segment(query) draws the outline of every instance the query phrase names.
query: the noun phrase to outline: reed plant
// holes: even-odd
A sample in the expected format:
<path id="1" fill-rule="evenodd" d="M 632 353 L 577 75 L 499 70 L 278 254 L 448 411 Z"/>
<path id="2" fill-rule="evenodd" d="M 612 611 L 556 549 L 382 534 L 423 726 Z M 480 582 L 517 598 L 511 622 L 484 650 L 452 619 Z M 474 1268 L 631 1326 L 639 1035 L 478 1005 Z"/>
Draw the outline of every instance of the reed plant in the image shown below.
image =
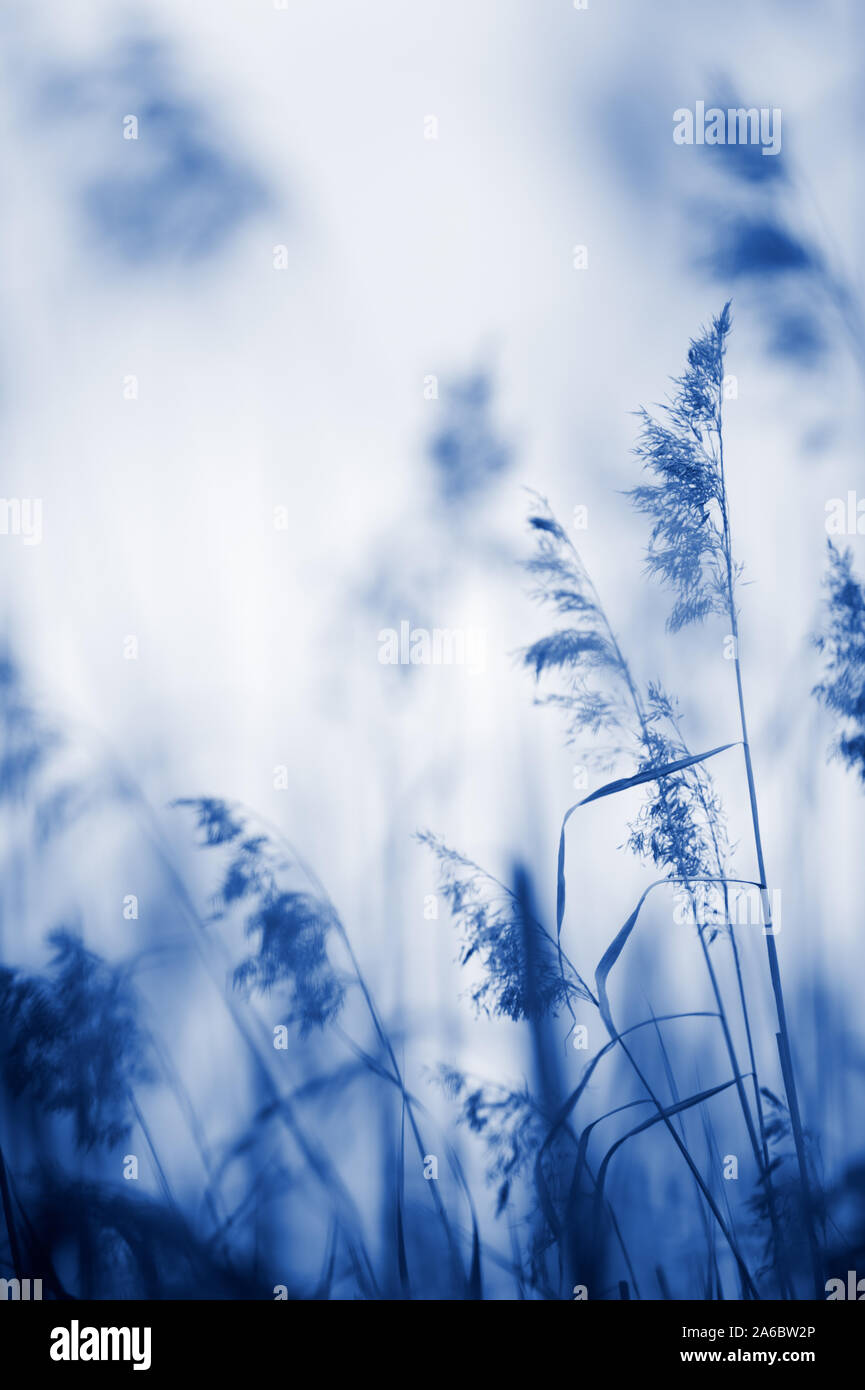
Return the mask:
<path id="1" fill-rule="evenodd" d="M 619 1167 L 645 1176 L 650 1151 L 674 1160 L 677 1209 L 699 1254 L 703 1298 L 823 1297 L 827 1234 L 850 1191 L 822 1183 L 815 1140 L 804 1122 L 775 932 L 739 646 L 745 635 L 725 457 L 723 405 L 730 304 L 692 342 L 666 407 L 640 412 L 636 455 L 646 472 L 629 499 L 650 524 L 646 569 L 672 595 L 669 634 L 717 620 L 732 640 L 732 691 L 714 746 L 693 750 L 678 700 L 655 679 L 643 683 L 574 541 L 542 498 L 533 494 L 528 520 L 534 548 L 526 563 L 534 597 L 557 621 L 521 654 L 539 697 L 564 717 L 566 738 L 596 775 L 594 788 L 563 812 L 547 921 L 538 869 L 512 848 L 500 877 L 430 830 L 418 832 L 456 926 L 471 1008 L 513 1034 L 525 1075 L 484 1077 L 449 1056 L 431 1071 L 436 1103 L 409 1084 L 404 1054 L 412 1039 L 385 1019 L 354 937 L 321 879 L 279 828 L 241 805 L 204 795 L 176 802 L 173 815 L 192 815 L 212 890 L 205 905 L 182 868 L 177 843 L 129 776 L 111 761 L 86 784 L 50 779 L 57 739 L 31 715 L 11 660 L 0 662 L 0 699 L 7 734 L 3 794 L 18 807 L 30 797 L 33 841 L 43 848 L 97 808 L 130 817 L 173 925 L 168 935 L 109 962 L 86 945 L 83 922 L 66 921 L 48 937 L 52 953 L 43 970 L 11 964 L 8 933 L 0 979 L 0 1261 L 15 1278 L 42 1277 L 51 1296 L 528 1299 L 693 1297 L 688 1265 L 650 1203 L 637 1214 Z M 229 1133 L 214 1138 L 168 1040 L 149 1018 L 145 972 L 180 962 L 232 1031 L 254 1104 Z M 821 700 L 844 721 L 836 751 L 863 775 L 865 599 L 848 556 L 832 550 Z M 593 970 L 584 967 L 585 937 L 569 883 L 569 858 L 596 842 L 591 819 L 598 802 L 627 807 L 625 846 L 653 875 L 631 910 L 606 884 L 610 937 Z M 705 982 L 690 1006 L 659 1010 L 648 996 L 636 1014 L 632 939 L 662 892 L 683 904 Z M 774 1036 L 763 1037 L 752 961 L 734 911 L 742 890 L 759 894 Z M 740 788 L 752 839 L 753 876 L 741 878 L 713 769 L 741 758 Z M 379 1171 L 357 1180 L 334 1116 L 357 1106 L 385 1135 Z M 155 1096 L 179 1118 L 201 1177 L 197 1204 L 174 1172 L 155 1113 Z M 140 1139 L 153 1177 L 146 1197 L 115 1179 L 118 1153 Z M 737 1200 L 719 1168 L 745 1145 L 749 1197 Z M 314 1265 L 290 1260 L 272 1228 L 281 1222 L 315 1249 Z M 573 1079 L 570 1067 L 590 1017 L 605 1036 Z M 470 1180 L 474 1141 L 492 1198 L 487 1210 Z M 373 1178 L 379 1190 L 381 1222 L 371 1219 Z M 371 1153 L 369 1135 L 355 1135 L 358 1151 Z"/>
<path id="2" fill-rule="evenodd" d="M 729 303 L 690 344 L 686 366 L 667 405 L 656 415 L 642 409 L 636 453 L 649 477 L 629 494 L 636 509 L 651 520 L 646 570 L 673 593 L 673 606 L 666 625 L 671 633 L 716 616 L 724 619 L 733 643 L 735 728 L 720 745 L 695 754 L 686 743 L 677 701 L 654 681 L 642 691 L 579 552 L 542 498 L 535 498 L 528 521 L 538 544 L 528 564 L 536 597 L 568 621 L 531 644 L 523 658 L 537 679 L 552 673 L 560 686 L 540 699 L 564 713 L 569 743 L 590 736 L 595 765 L 610 767 L 629 757 L 637 770 L 601 785 L 565 812 L 559 840 L 554 937 L 537 924 L 535 1008 L 562 1013 L 581 1001 L 598 1009 L 611 1041 L 590 1061 L 578 1086 L 567 1096 L 538 1150 L 534 1169 L 538 1195 L 550 1226 L 566 1244 L 572 1233 L 590 1130 L 570 1129 L 572 1117 L 601 1058 L 620 1048 L 654 1114 L 615 1143 L 592 1178 L 599 1213 L 609 1161 L 622 1142 L 655 1124 L 663 1124 L 693 1179 L 703 1202 L 734 1259 L 742 1297 L 760 1297 L 759 1280 L 750 1268 L 732 1223 L 691 1151 L 677 1117 L 733 1086 L 756 1168 L 754 1209 L 766 1223 L 771 1270 L 762 1288 L 785 1298 L 801 1296 L 803 1279 L 797 1230 L 806 1234 L 808 1287 L 822 1297 L 823 1282 L 813 1168 L 801 1115 L 765 863 L 741 664 L 738 589 L 742 571 L 735 557 L 724 453 L 723 406 L 726 350 L 731 321 Z M 664 1052 L 674 1103 L 664 1101 L 627 1035 L 651 1027 L 664 1051 L 661 1023 L 683 1022 L 696 1014 L 644 1019 L 623 1029 L 615 1022 L 607 986 L 650 892 L 669 884 L 678 884 L 690 903 L 731 1079 L 682 1099 Z M 645 785 L 651 791 L 630 828 L 629 848 L 661 871 L 617 932 L 596 967 L 593 990 L 572 962 L 566 896 L 567 833 L 572 817 L 599 800 Z M 484 971 L 472 997 L 479 1008 L 517 1018 L 528 1016 L 528 957 L 512 910 L 480 867 L 428 836 L 443 870 L 443 885 L 463 934 L 462 961 L 480 960 Z M 783 1100 L 760 1082 L 753 1024 L 731 905 L 732 896 L 744 887 L 759 889 L 768 968 L 777 1022 L 776 1041 Z M 733 874 L 724 813 L 707 763 L 742 748 L 743 783 L 753 839 L 757 878 L 745 880 Z M 553 1144 L 569 1131 L 577 1152 L 563 1211 L 557 1212 L 545 1166 Z M 720 937 L 731 951 L 747 1064 L 740 1064 L 728 1002 L 724 998 L 711 946 Z M 796 1205 L 792 1214 L 787 1191 L 776 1193 L 777 1138 L 790 1132 L 798 1174 Z M 706 918 L 701 889 L 714 884 L 724 905 L 719 918 Z"/>

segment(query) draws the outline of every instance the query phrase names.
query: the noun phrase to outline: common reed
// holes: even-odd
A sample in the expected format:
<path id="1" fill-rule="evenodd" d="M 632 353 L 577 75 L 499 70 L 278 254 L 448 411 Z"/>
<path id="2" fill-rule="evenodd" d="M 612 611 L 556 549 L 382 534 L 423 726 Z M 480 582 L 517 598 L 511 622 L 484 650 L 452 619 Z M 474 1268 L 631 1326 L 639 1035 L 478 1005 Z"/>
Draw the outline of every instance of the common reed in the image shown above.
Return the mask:
<path id="1" fill-rule="evenodd" d="M 570 743 L 589 736 L 596 766 L 611 767 L 628 756 L 637 770 L 599 786 L 565 813 L 559 842 L 555 937 L 534 923 L 540 970 L 535 1006 L 543 1013 L 569 1011 L 575 1027 L 574 1001 L 591 1004 L 600 1014 L 611 1040 L 588 1064 L 583 1080 L 566 1098 L 538 1151 L 534 1170 L 539 1199 L 551 1230 L 567 1243 L 590 1132 L 569 1127 L 598 1062 L 613 1048 L 622 1050 L 648 1104 L 656 1113 L 613 1144 L 593 1177 L 597 1230 L 608 1163 L 622 1142 L 657 1123 L 666 1127 L 734 1261 L 742 1297 L 758 1297 L 760 1280 L 749 1265 L 729 1213 L 724 1212 L 675 1118 L 734 1086 L 755 1165 L 754 1212 L 765 1222 L 770 1264 L 763 1272 L 763 1290 L 788 1298 L 801 1295 L 804 1279 L 822 1296 L 822 1275 L 813 1169 L 801 1116 L 765 864 L 743 686 L 737 589 L 742 572 L 734 553 L 724 454 L 723 412 L 725 355 L 731 321 L 729 304 L 690 344 L 686 368 L 661 414 L 639 413 L 640 433 L 635 451 L 650 477 L 631 491 L 631 503 L 652 522 L 646 563 L 649 574 L 673 592 L 673 605 L 666 627 L 673 633 L 714 616 L 723 617 L 733 642 L 735 729 L 717 746 L 694 754 L 685 743 L 677 701 L 653 681 L 642 692 L 578 550 L 543 500 L 537 498 L 528 519 L 538 544 L 528 564 L 536 597 L 567 621 L 526 649 L 524 662 L 538 679 L 549 672 L 565 679 L 540 698 L 563 712 Z M 613 1019 L 609 982 L 650 894 L 664 884 L 677 884 L 690 901 L 731 1079 L 682 1099 L 665 1048 L 659 1019 L 652 1016 L 623 1030 Z M 567 834 L 573 815 L 588 816 L 590 804 L 643 785 L 651 790 L 630 829 L 629 848 L 663 873 L 644 893 L 596 966 L 593 991 L 571 960 L 566 889 Z M 445 890 L 463 934 L 462 961 L 482 961 L 481 982 L 471 990 L 476 1006 L 515 1018 L 526 1017 L 526 955 L 511 902 L 479 867 L 431 837 L 424 837 L 439 857 Z M 783 1101 L 760 1082 L 751 1014 L 730 900 L 743 886 L 759 889 L 769 977 L 777 1016 L 777 1048 Z M 707 763 L 742 747 L 744 792 L 749 812 L 758 878 L 745 881 L 733 873 L 723 810 Z M 625 1034 L 648 1027 L 656 1031 L 674 1101 L 667 1104 Z M 553 1145 L 568 1133 L 577 1152 L 564 1209 L 558 1212 L 544 1166 Z M 741 1064 L 712 946 L 721 937 L 731 951 L 747 1068 Z M 788 1132 L 792 1138 L 798 1176 L 792 1214 L 786 1174 L 781 1198 L 776 1190 L 782 1161 L 774 1146 Z M 716 886 L 723 908 L 708 920 L 702 895 L 707 884 Z M 803 1274 L 800 1230 L 806 1234 L 806 1270 Z"/>
<path id="2" fill-rule="evenodd" d="M 171 931 L 108 960 L 87 944 L 86 921 L 70 918 L 52 932 L 45 967 L 14 965 L 7 929 L 0 980 L 0 1192 L 5 1270 L 17 1278 L 43 1277 L 50 1296 L 525 1299 L 693 1297 L 692 1258 L 703 1298 L 823 1297 L 824 1260 L 856 1248 L 859 1234 L 839 1235 L 839 1214 L 857 1190 L 855 1176 L 823 1183 L 815 1135 L 805 1127 L 773 924 L 740 656 L 739 582 L 724 453 L 723 390 L 729 304 L 693 341 L 667 407 L 641 414 L 636 453 L 646 472 L 629 499 L 650 524 L 647 572 L 671 593 L 670 634 L 717 619 L 733 639 L 729 706 L 717 705 L 718 742 L 694 752 L 678 700 L 656 680 L 641 680 L 574 542 L 543 499 L 533 495 L 528 521 L 535 549 L 526 563 L 534 597 L 559 620 L 522 653 L 522 662 L 595 777 L 594 789 L 563 811 L 547 921 L 539 867 L 511 845 L 500 878 L 429 830 L 419 832 L 457 929 L 471 1008 L 509 1030 L 526 1074 L 485 1076 L 447 1055 L 431 1074 L 457 1127 L 451 1132 L 408 1079 L 411 1039 L 384 1018 L 354 934 L 319 877 L 282 831 L 251 810 L 211 795 L 180 799 L 171 815 L 192 815 L 212 891 L 206 903 L 183 866 L 183 853 L 130 777 L 112 762 L 76 782 L 52 774 L 58 739 L 32 715 L 11 659 L 0 664 L 7 803 L 28 804 L 38 852 L 101 807 L 126 818 L 150 857 L 151 897 L 163 899 Z M 232 1040 L 251 1102 L 230 1131 L 215 1134 L 167 1036 L 154 1023 L 146 976 L 182 961 L 185 994 L 200 991 Z M 845 721 L 836 748 L 863 778 L 864 598 L 848 557 L 832 549 L 821 700 Z M 636 904 L 619 901 L 615 877 L 604 883 L 606 948 L 588 969 L 572 858 L 597 842 L 592 817 L 600 800 L 623 816 L 624 847 L 653 873 Z M 692 944 L 704 981 L 691 1006 L 663 1010 L 650 998 L 659 976 L 634 969 L 634 942 L 662 894 L 675 895 L 685 917 L 675 924 L 677 950 Z M 767 1047 L 735 906 L 741 890 L 757 890 L 776 1025 Z M 741 878 L 713 768 L 741 759 L 739 785 L 750 828 L 755 877 Z M 662 1154 L 689 1237 L 680 1251 L 668 1216 L 646 1203 L 636 1217 L 631 1192 Z M 178 1118 L 197 1174 L 198 1200 L 166 1150 L 165 1106 Z M 146 1196 L 116 1178 L 125 1148 L 146 1156 L 150 1179 Z M 719 1169 L 743 1149 L 748 1193 L 741 1198 Z M 573 1079 L 586 1017 L 605 1031 Z M 476 1141 L 491 1200 L 472 1188 L 466 1155 Z M 371 1115 L 385 1138 L 374 1167 Z"/>

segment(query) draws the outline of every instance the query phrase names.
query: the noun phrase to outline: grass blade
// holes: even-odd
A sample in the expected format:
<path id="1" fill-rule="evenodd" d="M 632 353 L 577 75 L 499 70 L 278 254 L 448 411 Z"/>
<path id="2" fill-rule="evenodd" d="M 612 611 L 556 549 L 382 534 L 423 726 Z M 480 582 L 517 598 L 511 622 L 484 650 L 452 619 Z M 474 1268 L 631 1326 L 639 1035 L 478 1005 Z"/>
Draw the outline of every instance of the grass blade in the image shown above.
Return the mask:
<path id="1" fill-rule="evenodd" d="M 660 1122 L 665 1122 L 686 1110 L 703 1103 L 735 1085 L 735 1078 L 688 1097 L 662 1109 L 620 1137 L 606 1153 L 598 1170 L 596 1181 L 596 1215 L 600 1212 L 607 1173 L 611 1159 L 621 1146 L 631 1138 Z"/>
<path id="2" fill-rule="evenodd" d="M 565 907 L 565 830 L 570 817 L 577 809 L 594 801 L 651 781 L 655 781 L 715 756 L 737 745 L 733 741 L 699 754 L 693 754 L 641 772 L 627 778 L 622 778 L 606 784 L 569 808 L 563 819 L 559 841 L 557 875 L 557 934 L 560 937 Z"/>

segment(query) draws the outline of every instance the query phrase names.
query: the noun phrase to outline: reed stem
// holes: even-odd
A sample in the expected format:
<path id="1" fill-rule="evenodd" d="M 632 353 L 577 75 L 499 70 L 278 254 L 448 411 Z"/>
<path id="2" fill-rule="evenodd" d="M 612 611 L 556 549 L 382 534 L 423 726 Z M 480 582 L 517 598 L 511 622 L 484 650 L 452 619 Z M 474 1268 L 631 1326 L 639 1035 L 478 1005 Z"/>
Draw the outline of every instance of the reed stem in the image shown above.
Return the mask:
<path id="1" fill-rule="evenodd" d="M 760 890 L 769 970 L 778 1023 L 778 1042 L 783 1080 L 793 1136 L 801 1188 L 802 1212 L 808 1244 L 816 1297 L 821 1299 L 824 1294 L 822 1270 L 814 1223 L 804 1136 L 792 1058 L 777 948 L 775 942 L 771 902 L 768 890 L 755 782 L 747 724 L 739 646 L 739 629 L 734 593 L 732 548 L 729 505 L 726 486 L 722 424 L 722 388 L 719 381 L 717 415 L 718 459 L 726 577 L 726 597 L 733 641 L 738 709 Z"/>

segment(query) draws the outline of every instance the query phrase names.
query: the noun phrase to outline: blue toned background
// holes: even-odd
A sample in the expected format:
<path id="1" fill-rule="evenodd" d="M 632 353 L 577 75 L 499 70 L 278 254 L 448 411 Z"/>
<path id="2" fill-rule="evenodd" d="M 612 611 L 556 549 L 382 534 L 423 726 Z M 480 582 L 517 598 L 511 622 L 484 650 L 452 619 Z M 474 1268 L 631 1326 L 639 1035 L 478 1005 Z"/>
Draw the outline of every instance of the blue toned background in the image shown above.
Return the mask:
<path id="1" fill-rule="evenodd" d="M 0 542 L 3 869 L 0 891 L 0 1146 L 7 1178 L 0 1229 L 0 1278 L 42 1278 L 46 1297 L 549 1298 L 741 1298 L 744 1278 L 712 1203 L 761 1295 L 814 1298 L 814 1265 L 794 1231 L 814 1227 L 822 1281 L 865 1266 L 865 1049 L 860 1016 L 863 787 L 856 755 L 831 757 L 834 741 L 862 724 L 862 536 L 835 534 L 854 562 L 827 616 L 827 502 L 865 487 L 860 443 L 865 389 L 860 154 L 864 15 L 850 3 L 614 2 L 288 0 L 52 5 L 7 4 L 3 25 L 0 387 L 4 501 L 41 503 L 38 544 L 8 518 Z M 644 480 L 634 411 L 666 400 L 694 337 L 732 299 L 723 435 L 740 607 L 742 665 L 769 886 L 782 906 L 777 940 L 806 1152 L 803 1198 L 760 924 L 738 932 L 781 1236 L 733 1088 L 625 1140 L 596 1186 L 608 1150 L 647 1116 L 645 1097 L 620 1048 L 603 1055 L 553 1138 L 554 1121 L 609 1038 L 592 1000 L 556 995 L 557 845 L 566 808 L 640 761 L 632 745 L 592 757 L 599 742 L 535 703 L 577 672 L 566 663 L 537 679 L 521 655 L 558 623 L 533 602 L 527 513 L 541 493 L 581 555 L 640 689 L 657 680 L 678 696 L 687 747 L 700 751 L 740 739 L 726 616 L 668 633 L 669 596 L 645 574 L 650 523 L 624 495 Z M 569 821 L 562 948 L 590 988 L 600 959 L 658 870 L 629 848 L 630 825 L 659 798 L 657 781 L 598 801 Z M 675 921 L 673 890 L 654 892 L 608 983 L 617 1022 L 715 1009 L 696 927 Z M 634 1054 L 663 1106 L 729 1081 L 731 1068 L 715 1022 L 694 1017 L 639 1032 Z M 782 150 L 675 145 L 673 112 L 696 104 L 780 108 Z M 758 877 L 741 748 L 712 760 L 736 876 Z M 754 1091 L 726 932 L 710 943 L 745 1080 Z M 401 629 L 451 633 L 453 660 L 382 661 Z M 815 697 L 835 652 L 842 685 Z"/>

